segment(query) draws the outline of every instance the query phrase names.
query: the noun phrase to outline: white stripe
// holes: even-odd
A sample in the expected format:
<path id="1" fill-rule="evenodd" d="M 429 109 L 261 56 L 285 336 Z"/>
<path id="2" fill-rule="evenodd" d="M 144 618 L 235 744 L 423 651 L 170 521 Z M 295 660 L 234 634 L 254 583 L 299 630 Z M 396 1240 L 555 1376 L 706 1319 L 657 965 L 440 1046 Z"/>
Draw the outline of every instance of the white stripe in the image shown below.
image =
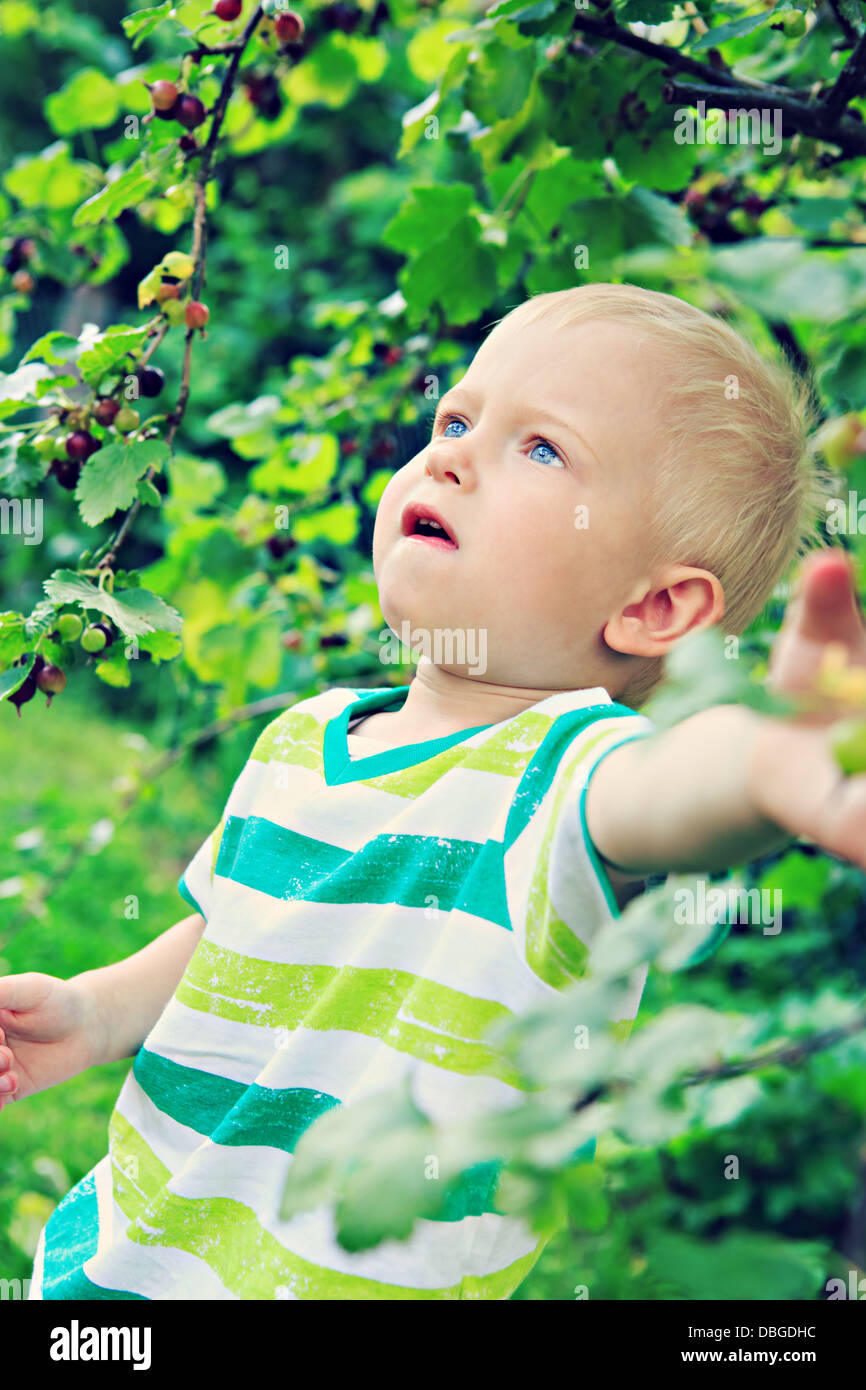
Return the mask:
<path id="1" fill-rule="evenodd" d="M 227 1146 L 206 1142 L 195 1132 L 158 1113 L 140 1087 L 133 1084 L 117 1107 L 172 1174 L 168 1190 L 188 1199 L 224 1198 L 238 1202 L 252 1211 L 260 1223 L 287 1251 L 324 1268 L 399 1285 L 421 1288 L 448 1287 L 469 1274 L 484 1278 L 532 1251 L 539 1241 L 523 1222 L 489 1213 L 479 1217 L 467 1217 L 458 1223 L 421 1220 L 406 1241 L 387 1241 L 371 1251 L 353 1254 L 339 1247 L 329 1207 L 300 1213 L 289 1221 L 280 1221 L 277 1213 L 292 1156 L 267 1146 Z M 496 1248 L 491 1264 L 490 1247 Z"/>
<path id="2" fill-rule="evenodd" d="M 268 763 L 250 762 L 226 805 L 226 814 L 243 818 L 256 814 L 283 828 L 354 853 L 385 828 L 391 833 L 483 842 L 489 837 L 500 839 L 506 814 L 522 774 L 509 775 L 456 765 L 413 798 L 359 780 L 326 787 L 321 775 L 309 768 L 272 761 Z"/>
<path id="3" fill-rule="evenodd" d="M 417 1102 L 435 1122 L 445 1122 L 456 1113 L 481 1109 L 500 1110 L 516 1105 L 523 1093 L 493 1077 L 458 1074 L 395 1050 L 378 1039 L 346 1030 L 319 1031 L 300 1027 L 286 1036 L 278 1029 L 264 1029 L 199 1013 L 172 999 L 143 1046 L 170 1061 L 248 1085 L 253 1083 L 274 1089 L 303 1088 L 327 1094 L 345 1103 L 398 1084 L 411 1073 Z"/>

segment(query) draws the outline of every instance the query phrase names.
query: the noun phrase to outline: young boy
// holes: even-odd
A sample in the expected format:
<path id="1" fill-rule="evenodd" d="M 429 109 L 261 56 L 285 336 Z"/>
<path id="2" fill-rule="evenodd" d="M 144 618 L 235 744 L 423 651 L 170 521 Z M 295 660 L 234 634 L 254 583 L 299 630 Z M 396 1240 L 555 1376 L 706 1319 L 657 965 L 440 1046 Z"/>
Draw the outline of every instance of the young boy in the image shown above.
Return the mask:
<path id="1" fill-rule="evenodd" d="M 108 1154 L 64 1197 L 39 1238 L 31 1297 L 52 1299 L 509 1298 L 543 1245 L 524 1223 L 495 1211 L 495 1170 L 472 1169 L 442 1220 L 420 1220 L 408 1240 L 350 1254 L 337 1244 L 331 1206 L 280 1221 L 280 1199 L 296 1139 L 323 1112 L 409 1079 L 415 1099 L 435 1120 L 470 1107 L 507 1107 L 519 1099 L 519 1080 L 484 1035 L 491 1022 L 534 1006 L 581 976 L 593 937 L 654 874 L 721 869 L 802 836 L 866 865 L 866 776 L 841 780 L 827 744 L 827 719 L 778 720 L 735 705 L 715 706 L 662 733 L 635 709 L 662 676 L 664 658 L 686 635 L 724 620 L 726 633 L 741 632 L 812 537 L 823 492 L 805 453 L 804 392 L 721 322 L 673 298 L 621 284 L 538 295 L 512 311 L 485 340 L 463 379 L 439 401 L 431 440 L 387 485 L 377 515 L 372 553 L 383 616 L 395 633 L 407 622 L 433 644 L 408 687 L 328 690 L 280 714 L 259 737 L 215 828 L 184 872 L 179 889 L 195 911 L 129 959 L 64 981 L 33 972 L 0 980 L 0 1095 L 23 1097 L 113 1058 L 135 1057 L 110 1121 Z M 866 643 L 844 558 L 811 575 L 778 640 L 772 673 L 780 690 L 806 686 L 828 640 L 843 641 L 855 661 L 866 663 Z M 486 665 L 436 650 L 435 637 L 482 635 Z M 634 1019 L 644 981 L 639 972 L 619 1025 Z"/>

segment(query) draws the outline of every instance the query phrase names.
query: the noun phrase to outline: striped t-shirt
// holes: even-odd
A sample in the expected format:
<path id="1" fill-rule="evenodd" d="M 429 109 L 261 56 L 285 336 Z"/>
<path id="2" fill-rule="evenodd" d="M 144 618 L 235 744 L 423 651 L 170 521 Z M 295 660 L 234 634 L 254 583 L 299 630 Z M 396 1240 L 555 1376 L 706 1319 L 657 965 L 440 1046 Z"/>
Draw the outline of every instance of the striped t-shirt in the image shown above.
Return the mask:
<path id="1" fill-rule="evenodd" d="M 507 1299 L 524 1279 L 545 1244 L 523 1221 L 495 1209 L 498 1164 L 480 1164 L 463 1174 L 438 1218 L 418 1220 L 409 1238 L 350 1253 L 338 1243 L 331 1206 L 278 1218 L 294 1144 L 318 1115 L 407 1081 L 416 1104 L 434 1120 L 519 1104 L 522 1079 L 484 1035 L 493 1022 L 527 1011 L 581 977 L 594 934 L 619 913 L 608 879 L 586 832 L 584 805 L 589 773 L 612 748 L 653 731 L 650 720 L 613 701 L 603 687 L 558 693 L 499 723 L 389 750 L 348 734 L 350 719 L 402 705 L 408 686 L 365 690 L 336 688 L 299 702 L 268 724 L 236 781 L 217 825 L 186 868 L 178 887 L 207 924 L 177 989 L 138 1051 L 109 1121 L 109 1152 L 62 1200 L 39 1236 L 30 1297 L 50 1299 Z M 634 971 L 620 1031 L 635 1017 L 647 970 Z"/>

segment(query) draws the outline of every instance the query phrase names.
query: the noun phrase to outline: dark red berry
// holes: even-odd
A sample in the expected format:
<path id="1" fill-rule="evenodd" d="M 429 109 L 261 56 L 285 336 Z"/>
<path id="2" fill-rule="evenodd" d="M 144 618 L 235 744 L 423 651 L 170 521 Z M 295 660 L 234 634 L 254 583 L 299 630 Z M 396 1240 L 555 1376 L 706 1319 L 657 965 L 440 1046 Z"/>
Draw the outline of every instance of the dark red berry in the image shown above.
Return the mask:
<path id="1" fill-rule="evenodd" d="M 296 547 L 297 543 L 294 538 L 275 534 L 267 539 L 265 543 L 272 557 L 276 559 L 280 559 Z"/>
<path id="2" fill-rule="evenodd" d="M 36 283 L 33 277 L 27 269 L 19 269 L 13 276 L 13 285 L 15 289 L 22 293 L 30 293 L 34 288 Z"/>
<path id="3" fill-rule="evenodd" d="M 19 271 L 24 263 L 24 259 L 19 252 L 14 249 L 11 249 L 5 253 L 3 260 L 3 265 L 5 269 L 11 273 Z"/>
<path id="4" fill-rule="evenodd" d="M 67 456 L 72 460 L 82 463 L 101 447 L 100 442 L 87 430 L 76 430 L 66 438 L 65 445 Z"/>
<path id="5" fill-rule="evenodd" d="M 385 365 L 389 366 L 394 365 L 402 359 L 403 351 L 400 347 L 392 346 L 388 350 L 383 359 Z"/>
<path id="6" fill-rule="evenodd" d="M 206 112 L 204 105 L 198 97 L 186 95 L 180 98 L 173 113 L 175 119 L 189 130 L 196 128 L 205 120 Z"/>
<path id="7" fill-rule="evenodd" d="M 37 687 L 34 675 L 30 673 L 19 687 L 8 697 L 11 703 L 16 706 L 18 716 L 20 719 L 20 706 L 32 699 L 36 692 Z"/>
<path id="8" fill-rule="evenodd" d="M 136 374 L 139 384 L 140 393 L 147 397 L 157 397 L 161 392 L 165 383 L 164 373 L 160 369 L 149 366 L 137 370 Z"/>
<path id="9" fill-rule="evenodd" d="M 322 634 L 319 645 L 323 649 L 341 647 L 348 645 L 348 637 L 342 633 Z"/>
<path id="10" fill-rule="evenodd" d="M 67 458 L 54 458 L 48 471 L 54 475 L 60 485 L 67 490 L 74 490 L 80 477 L 81 463 Z"/>
<path id="11" fill-rule="evenodd" d="M 341 449 L 344 454 L 351 455 L 358 451 L 358 443 L 357 439 L 353 437 L 349 437 L 344 440 L 341 445 Z"/>
<path id="12" fill-rule="evenodd" d="M 212 10 L 219 18 L 227 22 L 231 22 L 237 19 L 240 15 L 242 11 L 242 5 L 241 0 L 216 0 Z"/>
<path id="13" fill-rule="evenodd" d="M 395 440 L 389 435 L 385 435 L 374 443 L 371 450 L 372 456 L 376 459 L 386 459 L 391 457 L 396 453 L 397 447 Z"/>
<path id="14" fill-rule="evenodd" d="M 191 135 L 187 134 L 179 138 L 179 148 L 185 152 L 191 152 L 199 149 L 196 139 Z"/>
<path id="15" fill-rule="evenodd" d="M 63 691 L 66 685 L 66 677 L 64 672 L 54 664 L 49 663 L 42 666 L 36 676 L 36 686 L 47 695 L 46 703 L 49 707 L 54 695 Z"/>
<path id="16" fill-rule="evenodd" d="M 111 397 L 101 397 L 96 402 L 93 412 L 95 418 L 99 424 L 108 427 L 112 425 L 121 407 L 118 401 Z"/>
<path id="17" fill-rule="evenodd" d="M 278 12 L 275 18 L 275 30 L 279 44 L 291 44 L 299 42 L 303 36 L 305 27 L 303 19 L 300 14 L 291 10 Z"/>

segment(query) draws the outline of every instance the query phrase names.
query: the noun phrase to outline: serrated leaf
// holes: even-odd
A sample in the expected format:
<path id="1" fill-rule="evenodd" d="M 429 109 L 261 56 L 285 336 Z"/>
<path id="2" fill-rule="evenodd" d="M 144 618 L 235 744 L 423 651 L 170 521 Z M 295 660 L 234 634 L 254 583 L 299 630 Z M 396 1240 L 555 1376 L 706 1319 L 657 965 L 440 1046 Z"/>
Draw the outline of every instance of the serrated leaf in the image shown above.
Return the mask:
<path id="1" fill-rule="evenodd" d="M 110 594 L 74 571 L 62 569 L 55 572 L 43 585 L 47 595 L 56 604 L 75 604 L 104 613 L 127 635 L 138 636 L 154 631 L 181 633 L 182 620 L 180 614 L 156 595 L 144 589 L 128 589 L 118 593 Z"/>
<path id="2" fill-rule="evenodd" d="M 83 468 L 73 496 L 79 501 L 81 515 L 86 524 L 93 526 L 113 515 L 117 510 L 129 507 L 136 498 L 138 480 L 152 467 L 161 468 L 170 456 L 170 449 L 164 441 L 153 440 L 142 443 L 124 441 L 104 447 L 92 456 Z"/>
<path id="3" fill-rule="evenodd" d="M 474 190 L 468 184 L 455 183 L 448 185 L 412 186 L 410 200 L 382 231 L 382 242 L 397 250 L 410 254 L 428 246 L 433 228 L 437 239 L 442 237 L 466 215 L 474 200 Z"/>
<path id="4" fill-rule="evenodd" d="M 123 210 L 139 205 L 150 193 L 162 174 L 164 165 L 175 155 L 173 145 L 152 154 L 148 168 L 140 158 L 125 171 L 78 207 L 72 219 L 73 226 L 92 225 L 118 217 Z"/>
<path id="5" fill-rule="evenodd" d="M 75 356 L 79 349 L 79 343 L 75 337 L 57 330 L 52 330 L 39 338 L 21 359 L 21 364 L 36 360 L 52 364 L 58 364 L 67 361 Z"/>
<path id="6" fill-rule="evenodd" d="M 142 347 L 148 332 L 147 327 L 137 328 L 127 324 L 114 325 L 89 345 L 86 350 L 81 351 L 77 364 L 85 380 L 89 385 L 96 386 L 109 371 L 123 361 L 128 353 L 135 353 Z"/>
<path id="7" fill-rule="evenodd" d="M 169 14 L 173 5 L 173 0 L 164 0 L 161 5 L 140 10 L 121 19 L 121 23 L 127 36 L 132 42 L 133 49 L 137 48 L 159 25 Z"/>

